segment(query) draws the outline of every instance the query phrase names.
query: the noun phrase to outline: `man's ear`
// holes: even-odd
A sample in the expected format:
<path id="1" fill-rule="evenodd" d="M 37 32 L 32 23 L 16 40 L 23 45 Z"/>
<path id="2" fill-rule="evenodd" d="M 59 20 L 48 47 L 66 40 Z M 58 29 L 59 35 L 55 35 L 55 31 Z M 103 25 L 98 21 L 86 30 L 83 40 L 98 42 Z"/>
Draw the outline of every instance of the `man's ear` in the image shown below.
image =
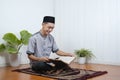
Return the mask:
<path id="1" fill-rule="evenodd" d="M 45 23 L 42 23 L 43 28 L 45 25 Z"/>
<path id="2" fill-rule="evenodd" d="M 48 23 L 46 22 L 44 23 L 41 24 L 44 25 Z"/>
<path id="3" fill-rule="evenodd" d="M 46 23 L 42 23 L 42 27 L 44 24 Z"/>

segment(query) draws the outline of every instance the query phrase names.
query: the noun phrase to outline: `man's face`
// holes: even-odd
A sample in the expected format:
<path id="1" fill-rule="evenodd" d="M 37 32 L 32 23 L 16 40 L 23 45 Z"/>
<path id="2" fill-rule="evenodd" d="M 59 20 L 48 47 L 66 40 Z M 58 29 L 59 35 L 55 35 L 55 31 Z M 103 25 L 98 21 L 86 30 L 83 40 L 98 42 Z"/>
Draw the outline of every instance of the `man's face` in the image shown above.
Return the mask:
<path id="1" fill-rule="evenodd" d="M 54 28 L 54 24 L 52 23 L 44 23 L 42 24 L 43 28 L 43 33 L 44 35 L 48 35 Z"/>

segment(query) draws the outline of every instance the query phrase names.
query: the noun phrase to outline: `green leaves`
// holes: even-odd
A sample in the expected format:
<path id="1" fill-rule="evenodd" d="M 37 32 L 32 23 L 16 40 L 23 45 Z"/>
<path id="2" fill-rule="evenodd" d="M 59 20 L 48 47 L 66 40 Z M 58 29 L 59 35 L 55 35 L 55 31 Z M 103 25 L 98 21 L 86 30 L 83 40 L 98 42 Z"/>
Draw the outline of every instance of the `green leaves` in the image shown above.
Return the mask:
<path id="1" fill-rule="evenodd" d="M 21 30 L 23 31 L 20 31 L 20 39 L 17 38 L 15 34 L 11 33 L 8 33 L 4 34 L 3 39 L 6 43 L 5 44 L 1 44 L 0 47 L 0 52 L 6 51 L 7 52 L 12 54 L 20 52 L 19 51 L 19 50 L 22 46 L 23 45 L 27 45 L 28 43 L 28 41 L 32 34 L 25 30 Z"/>
<path id="2" fill-rule="evenodd" d="M 21 40 L 24 45 L 27 45 L 28 43 L 29 38 L 31 37 L 31 33 L 27 32 L 29 31 L 24 30 L 20 32 L 21 37 L 20 41 Z"/>
<path id="3" fill-rule="evenodd" d="M 21 41 L 12 33 L 6 33 L 3 37 L 3 38 L 6 42 L 11 44 L 12 45 L 17 45 L 21 44 Z"/>
<path id="4" fill-rule="evenodd" d="M 4 52 L 5 46 L 4 44 L 0 44 L 0 52 Z"/>
<path id="5" fill-rule="evenodd" d="M 18 53 L 18 45 L 14 45 L 9 43 L 6 43 L 6 52 L 11 53 L 9 54 L 14 54 Z"/>
<path id="6" fill-rule="evenodd" d="M 83 48 L 79 50 L 75 50 L 75 54 L 79 57 L 83 57 L 92 58 L 94 56 L 92 52 L 93 51 L 88 50 L 90 49 L 85 49 Z"/>

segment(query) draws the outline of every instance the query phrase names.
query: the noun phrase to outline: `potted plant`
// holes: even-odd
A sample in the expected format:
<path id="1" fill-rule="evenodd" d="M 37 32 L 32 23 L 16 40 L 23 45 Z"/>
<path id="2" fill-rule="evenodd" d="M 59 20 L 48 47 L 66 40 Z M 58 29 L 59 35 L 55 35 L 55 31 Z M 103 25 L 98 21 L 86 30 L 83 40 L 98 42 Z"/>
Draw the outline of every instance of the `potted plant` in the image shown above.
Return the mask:
<path id="1" fill-rule="evenodd" d="M 84 64 L 93 57 L 94 57 L 93 53 L 91 53 L 93 52 L 88 49 L 81 48 L 83 49 L 75 50 L 75 54 L 76 54 L 78 58 L 78 62 L 81 64 Z"/>
<path id="2" fill-rule="evenodd" d="M 20 39 L 17 38 L 15 34 L 11 33 L 8 33 L 4 34 L 3 39 L 5 42 L 5 43 L 0 44 L 0 50 L 1 52 L 5 52 L 10 54 L 9 57 L 10 61 L 9 59 L 10 62 L 10 65 L 13 66 L 18 66 L 19 64 L 19 60 L 20 62 L 19 57 L 19 55 L 20 51 L 19 53 L 20 48 L 24 45 L 27 45 L 28 43 L 28 41 L 31 35 L 31 33 L 27 32 L 29 31 L 23 30 L 21 31 L 20 32 Z"/>

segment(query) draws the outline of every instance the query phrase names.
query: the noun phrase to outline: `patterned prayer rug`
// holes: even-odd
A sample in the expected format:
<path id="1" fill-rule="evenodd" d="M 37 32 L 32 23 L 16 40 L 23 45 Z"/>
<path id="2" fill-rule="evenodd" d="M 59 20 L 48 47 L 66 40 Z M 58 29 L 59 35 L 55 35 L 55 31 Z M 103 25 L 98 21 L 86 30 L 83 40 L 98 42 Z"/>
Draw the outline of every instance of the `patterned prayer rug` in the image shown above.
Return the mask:
<path id="1" fill-rule="evenodd" d="M 50 74 L 43 74 L 34 72 L 31 68 L 26 68 L 22 69 L 18 69 L 14 70 L 13 71 L 25 73 L 34 75 L 47 77 L 59 80 L 87 80 L 87 79 L 102 75 L 107 73 L 107 71 L 96 71 L 90 70 L 80 69 L 76 69 L 72 68 L 71 70 L 63 71 L 58 74 L 54 73 Z"/>

